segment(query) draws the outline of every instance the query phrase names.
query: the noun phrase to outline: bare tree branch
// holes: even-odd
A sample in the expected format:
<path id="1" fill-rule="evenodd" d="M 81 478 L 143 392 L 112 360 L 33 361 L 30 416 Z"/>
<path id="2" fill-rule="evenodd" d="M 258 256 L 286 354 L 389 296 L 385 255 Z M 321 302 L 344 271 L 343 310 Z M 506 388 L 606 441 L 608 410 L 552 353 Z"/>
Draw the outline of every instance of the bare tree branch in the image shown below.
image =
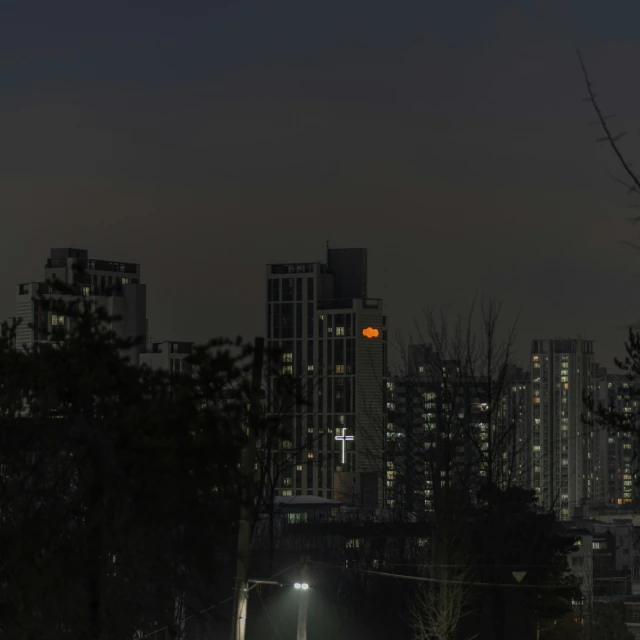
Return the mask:
<path id="1" fill-rule="evenodd" d="M 636 193 L 640 193 L 640 179 L 632 169 L 632 165 L 625 157 L 621 151 L 618 142 L 624 136 L 626 132 L 615 134 L 612 132 L 608 122 L 611 116 L 605 116 L 601 109 L 586 66 L 580 50 L 576 50 L 579 61 L 583 74 L 588 96 L 585 101 L 590 103 L 593 107 L 598 119 L 598 121 L 605 135 L 597 140 L 599 142 L 607 142 L 616 156 L 621 167 L 632 182 L 628 183 L 618 179 L 630 192 Z"/>

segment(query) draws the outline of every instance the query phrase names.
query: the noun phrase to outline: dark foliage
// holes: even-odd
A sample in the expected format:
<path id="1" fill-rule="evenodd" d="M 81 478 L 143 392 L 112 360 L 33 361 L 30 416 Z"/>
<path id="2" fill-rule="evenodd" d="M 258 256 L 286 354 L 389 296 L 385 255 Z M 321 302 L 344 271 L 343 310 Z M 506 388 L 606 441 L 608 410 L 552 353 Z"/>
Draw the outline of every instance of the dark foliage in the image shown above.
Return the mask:
<path id="1" fill-rule="evenodd" d="M 195 606 L 209 598 L 217 570 L 216 558 L 234 519 L 240 478 L 238 465 L 244 434 L 241 428 L 246 395 L 243 383 L 250 351 L 239 343 L 214 342 L 197 350 L 191 360 L 198 373 L 195 377 L 157 372 L 132 365 L 125 355 L 135 343 L 119 339 L 109 328 L 112 317 L 60 288 L 60 298 L 41 301 L 71 320 L 52 340 L 21 352 L 12 349 L 11 330 L 4 326 L 0 347 L 0 635 L 17 640 L 55 638 L 120 639 L 174 623 L 176 597 Z"/>
<path id="2" fill-rule="evenodd" d="M 538 618 L 543 621 L 558 619 L 571 610 L 571 599 L 579 596 L 579 589 L 568 569 L 567 554 L 574 549 L 575 541 L 572 537 L 558 534 L 553 513 L 537 511 L 535 492 L 512 486 L 504 490 L 488 484 L 478 494 L 480 505 L 472 516 L 468 531 L 474 550 L 474 557 L 477 564 L 474 582 L 503 586 L 479 586 L 470 592 L 470 607 L 474 613 L 467 619 L 480 634 L 481 639 L 534 638 Z M 526 575 L 519 588 L 512 571 L 525 571 Z M 555 584 L 558 588 L 547 588 Z"/>

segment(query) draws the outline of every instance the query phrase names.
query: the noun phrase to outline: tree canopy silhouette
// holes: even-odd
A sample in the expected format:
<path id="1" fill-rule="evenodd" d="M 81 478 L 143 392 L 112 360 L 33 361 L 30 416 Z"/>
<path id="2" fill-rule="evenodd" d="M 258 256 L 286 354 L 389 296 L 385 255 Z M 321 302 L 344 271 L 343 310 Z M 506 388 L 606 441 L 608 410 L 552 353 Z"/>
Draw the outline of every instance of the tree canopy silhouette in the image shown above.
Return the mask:
<path id="1" fill-rule="evenodd" d="M 246 403 L 245 378 L 252 350 L 241 342 L 215 341 L 198 348 L 190 359 L 196 375 L 177 374 L 136 366 L 126 357 L 135 341 L 120 339 L 110 328 L 112 317 L 63 286 L 54 286 L 54 294 L 43 297 L 43 305 L 68 319 L 48 340 L 21 351 L 13 348 L 13 329 L 5 324 L 0 337 L 0 546 L 0 635 L 17 639 L 70 638 L 121 639 L 175 623 L 176 602 L 199 609 L 207 600 L 215 583 L 218 557 L 236 514 L 238 489 L 243 481 L 238 465 L 245 436 L 242 426 Z"/>

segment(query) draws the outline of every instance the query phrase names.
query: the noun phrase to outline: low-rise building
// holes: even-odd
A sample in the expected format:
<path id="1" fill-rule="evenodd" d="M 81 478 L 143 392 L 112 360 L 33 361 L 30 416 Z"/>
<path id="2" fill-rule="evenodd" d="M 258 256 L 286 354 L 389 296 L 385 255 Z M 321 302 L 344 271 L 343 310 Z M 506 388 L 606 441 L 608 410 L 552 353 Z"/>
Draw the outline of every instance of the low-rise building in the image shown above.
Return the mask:
<path id="1" fill-rule="evenodd" d="M 192 373 L 192 366 L 187 360 L 189 356 L 193 353 L 195 343 L 191 342 L 177 341 L 161 341 L 159 342 L 153 342 L 149 345 L 148 350 L 140 355 L 140 364 L 148 366 L 153 369 L 160 369 L 171 372 L 180 373 Z"/>

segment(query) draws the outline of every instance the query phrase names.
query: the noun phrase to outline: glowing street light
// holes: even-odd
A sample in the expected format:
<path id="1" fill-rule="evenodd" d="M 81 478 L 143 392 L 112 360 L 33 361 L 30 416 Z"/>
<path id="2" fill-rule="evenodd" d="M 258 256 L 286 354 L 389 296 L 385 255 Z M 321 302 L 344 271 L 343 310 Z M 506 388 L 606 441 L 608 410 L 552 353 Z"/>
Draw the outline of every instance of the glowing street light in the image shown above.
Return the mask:
<path id="1" fill-rule="evenodd" d="M 310 587 L 309 586 L 307 583 L 295 583 L 294 586 L 295 589 L 299 589 L 306 590 Z"/>

